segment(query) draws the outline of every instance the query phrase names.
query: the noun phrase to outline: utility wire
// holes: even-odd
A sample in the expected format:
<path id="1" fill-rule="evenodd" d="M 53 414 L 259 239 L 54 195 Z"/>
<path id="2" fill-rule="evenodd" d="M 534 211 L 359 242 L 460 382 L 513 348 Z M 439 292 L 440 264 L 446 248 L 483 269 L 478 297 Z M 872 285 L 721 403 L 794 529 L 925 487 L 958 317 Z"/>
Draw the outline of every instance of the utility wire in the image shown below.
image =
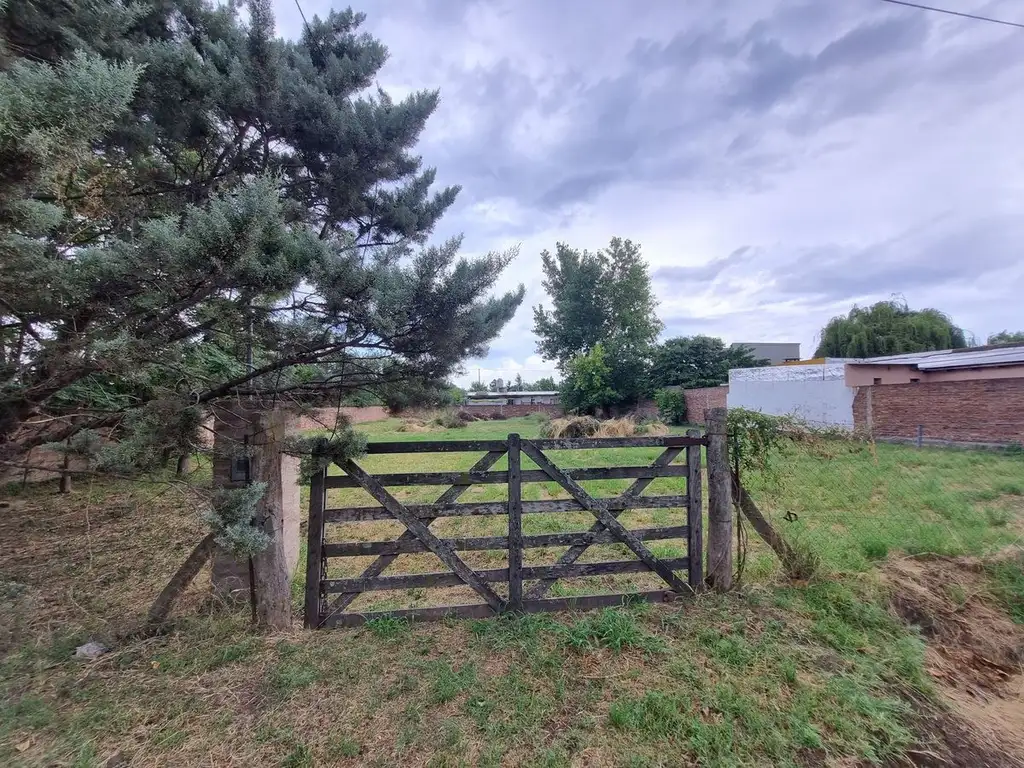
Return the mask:
<path id="1" fill-rule="evenodd" d="M 892 4 L 941 13 L 966 18 L 1009 26 L 1024 29 L 1024 23 L 1020 23 L 972 14 L 918 4 L 904 0 L 882 0 L 882 2 L 887 2 Z"/>

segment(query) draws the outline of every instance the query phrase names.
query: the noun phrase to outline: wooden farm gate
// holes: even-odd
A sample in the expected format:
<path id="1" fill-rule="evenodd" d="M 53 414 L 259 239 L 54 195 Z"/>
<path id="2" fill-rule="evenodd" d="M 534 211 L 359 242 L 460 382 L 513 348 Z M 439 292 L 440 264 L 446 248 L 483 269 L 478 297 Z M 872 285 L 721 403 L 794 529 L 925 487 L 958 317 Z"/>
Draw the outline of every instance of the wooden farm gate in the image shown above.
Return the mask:
<path id="1" fill-rule="evenodd" d="M 355 626 L 375 617 L 392 616 L 423 620 L 447 617 L 485 617 L 506 612 L 535 612 L 619 605 L 627 598 L 661 602 L 697 590 L 703 581 L 702 554 L 701 450 L 709 441 L 693 430 L 686 436 L 567 439 L 524 439 L 513 433 L 505 440 L 370 442 L 367 454 L 478 452 L 485 454 L 467 471 L 371 474 L 352 459 L 338 463 L 345 475 L 316 474 L 311 481 L 305 597 L 305 627 Z M 463 585 L 471 587 L 483 600 L 476 604 L 358 613 L 345 610 L 365 591 Z M 653 571 L 665 582 L 665 588 L 655 591 L 560 598 L 545 598 L 552 585 L 561 578 Z M 547 451 L 654 447 L 664 449 L 651 465 L 580 468 L 561 468 Z M 508 518 L 508 535 L 470 538 L 439 538 L 429 527 L 437 518 L 464 515 L 502 515 Z M 324 534 L 329 524 L 390 519 L 400 521 L 406 529 L 396 540 L 328 542 Z M 522 514 L 590 512 L 595 519 L 589 531 L 523 535 Z M 624 510 L 681 508 L 687 511 L 687 525 L 629 530 L 618 519 Z M 433 552 L 449 571 L 381 576 L 401 554 Z M 327 508 L 327 493 L 331 488 L 364 488 L 380 506 Z M 376 556 L 359 578 L 329 578 L 328 563 L 333 557 Z M 622 543 L 636 559 L 605 562 L 576 562 L 592 544 Z M 403 503 L 387 490 L 389 486 L 450 486 L 431 503 Z M 507 568 L 482 570 L 470 567 L 457 552 L 507 549 Z M 508 501 L 465 503 L 456 501 L 474 484 L 507 484 Z M 523 501 L 522 484 L 553 481 L 564 488 L 571 499 Z M 633 483 L 617 497 L 595 498 L 578 481 L 633 478 Z M 554 565 L 523 566 L 524 549 L 538 547 L 568 547 Z M 644 542 L 666 539 L 687 539 L 688 557 L 661 559 Z M 659 477 L 685 478 L 685 494 L 642 495 L 649 485 Z M 492 583 L 508 583 L 507 598 L 492 589 Z M 507 453 L 508 470 L 496 471 L 491 468 Z M 539 469 L 521 469 L 525 454 Z"/>

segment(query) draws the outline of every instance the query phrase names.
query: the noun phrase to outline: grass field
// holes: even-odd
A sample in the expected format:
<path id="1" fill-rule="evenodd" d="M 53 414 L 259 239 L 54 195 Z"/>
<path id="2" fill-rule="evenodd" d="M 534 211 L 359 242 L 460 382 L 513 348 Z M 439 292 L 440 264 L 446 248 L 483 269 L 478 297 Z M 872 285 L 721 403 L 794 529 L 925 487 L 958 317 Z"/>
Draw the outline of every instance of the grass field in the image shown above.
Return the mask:
<path id="1" fill-rule="evenodd" d="M 900 586 L 884 574 L 899 550 L 913 547 L 881 525 L 883 519 L 944 528 L 945 536 L 919 534 L 920 547 L 973 555 L 1006 546 L 1021 532 L 1020 457 L 878 446 L 877 457 L 859 452 L 834 457 L 792 456 L 782 479 L 755 488 L 760 503 L 788 534 L 823 544 L 823 573 L 808 583 L 785 584 L 752 542 L 744 590 L 674 604 L 626 607 L 599 612 L 415 625 L 383 620 L 359 629 L 260 635 L 249 630 L 246 611 L 226 612 L 207 597 L 208 582 L 197 583 L 180 606 L 174 632 L 142 641 L 116 641 L 117 632 L 135 625 L 165 580 L 204 532 L 195 511 L 172 485 L 78 481 L 69 498 L 46 484 L 6 493 L 0 532 L 0 765 L 92 766 L 107 764 L 189 766 L 645 766 L 850 765 L 892 763 L 930 752 L 953 759 L 936 725 L 947 710 L 928 671 L 934 668 L 934 649 L 888 610 L 889 590 Z M 1024 575 L 1019 560 L 1003 558 L 948 590 L 962 610 L 976 602 L 1024 619 Z M 423 434 L 397 433 L 398 421 L 364 426 L 374 439 L 476 438 L 536 433 L 536 421 L 479 422 L 463 430 Z M 392 471 L 467 467 L 474 457 L 412 455 L 364 458 L 367 467 Z M 658 451 L 558 453 L 564 466 L 634 463 Z M 528 515 L 532 531 L 586 527 L 590 517 Z M 90 663 L 71 659 L 74 647 L 93 638 L 113 644 L 113 651 Z M 344 535 L 370 540 L 396 531 L 362 522 Z M 472 534 L 499 533 L 493 520 L 469 519 Z M 409 559 L 391 570 L 441 569 L 437 563 Z M 530 499 L 559 494 L 548 483 L 529 486 Z M 587 484 L 594 493 L 611 494 L 626 481 Z M 428 595 L 377 593 L 376 598 L 427 601 Z M 962 654 L 953 657 L 957 676 L 965 669 Z M 488 486 L 479 494 L 500 494 L 503 486 Z M 901 485 L 887 487 L 894 471 Z"/>

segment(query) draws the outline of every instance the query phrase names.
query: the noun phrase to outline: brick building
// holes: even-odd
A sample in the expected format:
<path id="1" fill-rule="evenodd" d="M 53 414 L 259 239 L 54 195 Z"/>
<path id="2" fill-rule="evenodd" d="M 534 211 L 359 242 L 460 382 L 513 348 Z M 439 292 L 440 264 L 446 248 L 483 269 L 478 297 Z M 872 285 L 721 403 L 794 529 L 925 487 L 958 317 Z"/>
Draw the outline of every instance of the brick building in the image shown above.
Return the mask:
<path id="1" fill-rule="evenodd" d="M 925 440 L 989 443 L 1024 442 L 1024 343 L 892 356 L 853 361 L 846 365 L 846 385 L 854 391 L 853 416 L 855 428 L 869 432 L 876 437 L 914 439 L 920 432 Z"/>

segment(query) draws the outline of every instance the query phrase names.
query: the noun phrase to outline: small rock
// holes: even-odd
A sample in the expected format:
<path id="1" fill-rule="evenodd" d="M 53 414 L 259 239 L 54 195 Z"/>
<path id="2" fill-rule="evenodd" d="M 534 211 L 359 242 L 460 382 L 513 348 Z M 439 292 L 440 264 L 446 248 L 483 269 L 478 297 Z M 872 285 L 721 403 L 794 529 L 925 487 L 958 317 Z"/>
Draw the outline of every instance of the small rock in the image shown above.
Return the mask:
<path id="1" fill-rule="evenodd" d="M 93 660 L 106 653 L 108 649 L 100 643 L 96 642 L 90 642 L 76 648 L 75 657 L 79 659 Z"/>

